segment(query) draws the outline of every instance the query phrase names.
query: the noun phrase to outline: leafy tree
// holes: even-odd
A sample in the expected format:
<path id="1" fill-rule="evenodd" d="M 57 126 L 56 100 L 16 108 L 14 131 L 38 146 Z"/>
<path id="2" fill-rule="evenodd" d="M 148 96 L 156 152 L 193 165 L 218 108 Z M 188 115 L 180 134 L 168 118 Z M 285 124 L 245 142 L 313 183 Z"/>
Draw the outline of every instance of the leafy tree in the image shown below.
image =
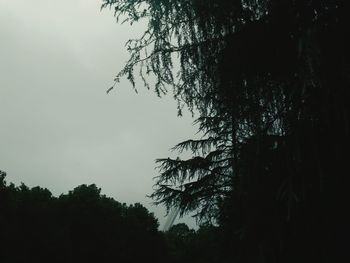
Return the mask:
<path id="1" fill-rule="evenodd" d="M 23 184 L 17 187 L 12 184 L 7 184 L 5 180 L 5 173 L 0 172 L 0 224 L 2 228 L 1 232 L 0 261 L 5 263 L 20 262 L 110 262 L 114 260 L 124 262 L 139 262 L 143 260 L 159 262 L 166 257 L 166 246 L 162 234 L 157 231 L 158 223 L 153 214 L 140 204 L 131 205 L 121 204 L 113 199 L 101 194 L 101 189 L 94 185 L 81 185 L 66 194 L 62 194 L 57 198 L 52 196 L 49 190 L 38 187 L 30 188 Z"/>
<path id="2" fill-rule="evenodd" d="M 196 231 L 189 228 L 185 223 L 181 223 L 172 226 L 165 234 L 170 255 L 170 262 L 221 262 L 221 249 L 219 249 L 220 243 L 220 234 L 216 227 L 209 225 L 203 225 Z"/>

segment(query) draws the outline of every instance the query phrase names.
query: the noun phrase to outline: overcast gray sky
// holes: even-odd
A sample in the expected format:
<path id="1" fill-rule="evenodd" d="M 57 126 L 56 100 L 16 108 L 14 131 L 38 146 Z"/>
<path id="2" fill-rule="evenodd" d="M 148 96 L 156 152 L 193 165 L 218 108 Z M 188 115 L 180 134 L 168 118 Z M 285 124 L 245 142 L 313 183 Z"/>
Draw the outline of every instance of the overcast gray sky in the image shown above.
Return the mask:
<path id="1" fill-rule="evenodd" d="M 136 25 L 132 26 L 116 24 L 112 11 L 104 10 L 100 12 L 101 0 L 0 0 L 0 169 L 8 172 L 7 181 L 17 184 L 23 182 L 30 187 L 38 185 L 49 188 L 55 195 L 66 192 L 83 183 L 88 184 L 93 183 L 102 188 L 103 193 L 119 201 L 128 203 L 141 202 L 158 217 L 161 224 L 165 221 L 163 209 L 152 206 L 146 195 L 152 192 L 153 178 L 156 174 L 154 159 L 174 155 L 168 150 L 177 143 L 193 136 L 196 131 L 189 113 L 181 118 L 177 117 L 176 103 L 169 97 L 160 99 L 154 93 L 140 87 L 138 96 L 132 89 L 129 83 L 123 80 L 117 89 L 106 96 L 106 90 L 111 86 L 114 76 L 127 60 L 128 54 L 124 45 L 127 40 L 138 36 L 145 25 Z"/>

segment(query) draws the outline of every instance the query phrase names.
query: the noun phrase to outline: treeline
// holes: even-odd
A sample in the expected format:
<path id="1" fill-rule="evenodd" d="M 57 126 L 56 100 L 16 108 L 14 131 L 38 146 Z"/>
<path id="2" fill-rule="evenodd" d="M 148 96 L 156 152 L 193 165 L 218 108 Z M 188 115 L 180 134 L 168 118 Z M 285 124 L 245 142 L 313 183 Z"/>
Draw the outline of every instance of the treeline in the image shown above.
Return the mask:
<path id="1" fill-rule="evenodd" d="M 0 178 L 0 215 L 1 235 L 0 262 L 109 262 L 113 261 L 126 262 L 160 262 L 164 251 L 162 237 L 158 231 L 158 223 L 154 216 L 144 207 L 140 204 L 129 205 L 123 204 L 101 194 L 100 189 L 94 185 L 81 185 L 58 197 L 54 197 L 49 190 L 39 187 L 28 188 L 24 183 L 17 187 L 15 185 L 6 183 L 4 172 Z"/>
<path id="2" fill-rule="evenodd" d="M 123 204 L 102 194 L 100 188 L 93 184 L 89 185 L 80 185 L 67 193 L 55 198 L 47 188 L 36 187 L 30 188 L 22 183 L 19 187 L 5 181 L 6 173 L 0 172 L 0 243 L 0 262 L 4 263 L 23 262 L 146 262 L 217 262 L 213 259 L 218 258 L 218 230 L 212 226 L 201 227 L 198 231 L 194 231 L 184 224 L 174 225 L 167 233 L 159 232 L 158 227 L 158 222 L 154 215 L 139 203 L 132 205 Z"/>

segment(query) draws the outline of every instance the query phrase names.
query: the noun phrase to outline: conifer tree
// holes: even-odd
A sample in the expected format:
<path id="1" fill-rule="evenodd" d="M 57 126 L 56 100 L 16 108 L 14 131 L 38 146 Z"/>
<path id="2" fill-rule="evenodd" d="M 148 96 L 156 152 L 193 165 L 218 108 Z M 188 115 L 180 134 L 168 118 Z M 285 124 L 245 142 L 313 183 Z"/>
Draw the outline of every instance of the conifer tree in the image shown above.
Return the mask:
<path id="1" fill-rule="evenodd" d="M 172 88 L 175 99 L 179 101 L 179 112 L 185 104 L 191 110 L 199 112 L 200 129 L 206 136 L 201 140 L 188 140 L 174 147 L 180 151 L 190 149 L 194 157 L 187 160 L 159 158 L 160 172 L 153 195 L 156 201 L 170 206 L 180 206 L 183 212 L 199 209 L 199 216 L 215 218 L 235 236 L 231 242 L 242 239 L 253 249 L 262 261 L 277 262 L 293 262 L 300 259 L 303 252 L 307 252 L 306 262 L 315 261 L 315 250 L 329 251 L 327 255 L 317 254 L 318 259 L 327 263 L 341 246 L 340 236 L 345 224 L 342 220 L 344 211 L 335 207 L 345 205 L 344 172 L 347 161 L 347 145 L 349 141 L 349 87 L 350 73 L 349 42 L 346 37 L 349 33 L 349 4 L 344 1 L 330 0 L 309 1 L 297 0 L 174 0 L 170 1 L 154 0 L 104 0 L 104 7 L 114 7 L 116 17 L 131 23 L 146 19 L 149 28 L 140 39 L 129 41 L 130 60 L 117 76 L 116 81 L 125 75 L 136 88 L 134 70 L 138 69 L 145 85 L 151 88 L 147 82 L 147 75 L 154 74 L 157 80 L 154 90 L 159 96 Z M 323 237 L 317 229 L 324 229 Z M 328 239 L 337 240 L 331 243 Z"/>

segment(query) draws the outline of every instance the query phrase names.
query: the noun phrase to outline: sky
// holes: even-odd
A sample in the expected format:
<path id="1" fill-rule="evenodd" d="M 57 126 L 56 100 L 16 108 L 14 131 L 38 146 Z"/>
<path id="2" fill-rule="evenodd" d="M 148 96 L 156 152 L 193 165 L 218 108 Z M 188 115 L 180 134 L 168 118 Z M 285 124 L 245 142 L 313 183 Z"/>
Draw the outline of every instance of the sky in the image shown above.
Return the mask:
<path id="1" fill-rule="evenodd" d="M 122 80 L 118 87 L 107 95 L 106 91 L 113 83 L 113 78 L 129 58 L 125 45 L 127 40 L 139 36 L 145 28 L 146 24 L 126 25 L 117 24 L 112 11 L 107 9 L 100 11 L 102 0 L 0 0 L 0 169 L 7 172 L 7 181 L 17 185 L 22 182 L 31 187 L 38 185 L 47 188 L 56 196 L 66 192 L 81 184 L 95 184 L 102 189 L 102 193 L 128 204 L 140 202 L 155 214 L 162 226 L 166 220 L 164 208 L 154 206 L 146 195 L 152 194 L 153 178 L 158 175 L 154 159 L 175 155 L 169 150 L 174 144 L 193 137 L 196 132 L 191 114 L 186 111 L 183 117 L 177 117 L 176 103 L 171 96 L 160 98 L 154 93 L 143 87 L 141 82 L 137 83 L 139 94 L 135 93 L 128 81 Z M 185 222 L 194 228 L 194 221 L 188 217 L 174 222 Z"/>

